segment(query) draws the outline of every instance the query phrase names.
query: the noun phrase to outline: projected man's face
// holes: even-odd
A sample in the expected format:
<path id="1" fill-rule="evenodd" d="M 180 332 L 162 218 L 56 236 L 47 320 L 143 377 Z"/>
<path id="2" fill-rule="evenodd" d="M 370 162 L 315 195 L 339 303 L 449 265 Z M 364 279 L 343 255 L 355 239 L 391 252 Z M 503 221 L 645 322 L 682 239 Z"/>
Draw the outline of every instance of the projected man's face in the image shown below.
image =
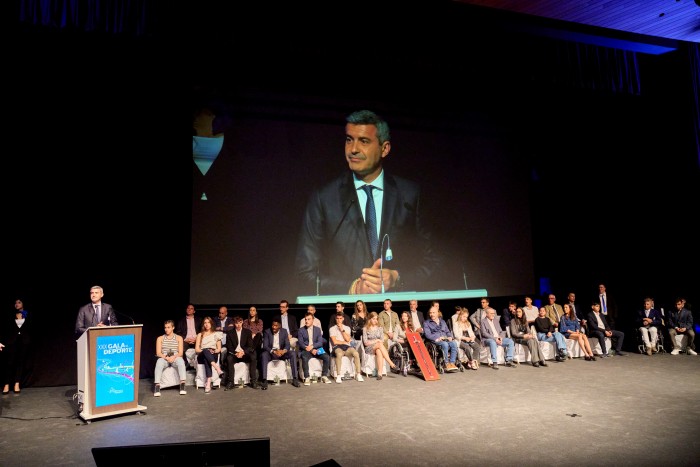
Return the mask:
<path id="1" fill-rule="evenodd" d="M 345 156 L 350 169 L 355 173 L 357 177 L 366 182 L 371 182 L 378 176 L 381 171 L 382 159 L 387 156 L 390 150 L 390 142 L 387 141 L 380 145 L 377 135 L 377 129 L 375 125 L 364 125 L 346 124 Z"/>

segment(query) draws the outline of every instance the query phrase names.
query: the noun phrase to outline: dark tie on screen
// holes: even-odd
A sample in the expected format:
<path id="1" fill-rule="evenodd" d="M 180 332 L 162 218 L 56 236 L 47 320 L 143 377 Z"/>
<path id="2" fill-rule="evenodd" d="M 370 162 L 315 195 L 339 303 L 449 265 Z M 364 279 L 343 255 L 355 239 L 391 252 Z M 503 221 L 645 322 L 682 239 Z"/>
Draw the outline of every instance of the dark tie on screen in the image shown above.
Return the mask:
<path id="1" fill-rule="evenodd" d="M 376 211 L 372 191 L 375 187 L 369 185 L 365 185 L 361 187 L 367 193 L 367 199 L 365 213 L 365 225 L 368 239 L 373 260 L 377 258 L 378 243 Z"/>

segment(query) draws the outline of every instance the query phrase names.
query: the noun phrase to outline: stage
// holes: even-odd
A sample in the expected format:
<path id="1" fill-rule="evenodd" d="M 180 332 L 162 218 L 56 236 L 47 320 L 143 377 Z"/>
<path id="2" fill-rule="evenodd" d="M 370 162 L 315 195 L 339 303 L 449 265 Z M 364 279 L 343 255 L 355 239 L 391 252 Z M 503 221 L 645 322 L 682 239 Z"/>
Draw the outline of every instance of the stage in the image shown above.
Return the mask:
<path id="1" fill-rule="evenodd" d="M 29 388 L 2 396 L 0 462 L 3 467 L 43 465 L 95 466 L 90 448 L 257 438 L 270 438 L 270 465 L 288 467 L 317 465 L 366 466 L 560 465 L 697 466 L 700 453 L 698 441 L 700 414 L 700 357 L 628 354 L 624 356 L 588 362 L 578 358 L 563 363 L 551 362 L 548 368 L 535 368 L 527 364 L 495 371 L 485 366 L 476 371 L 441 375 L 440 381 L 427 382 L 415 376 L 388 375 L 381 382 L 369 377 L 362 383 L 354 381 L 296 387 L 282 383 L 265 391 L 249 389 L 215 390 L 208 395 L 188 385 L 188 394 L 180 396 L 176 388 L 163 389 L 161 398 L 152 397 L 150 378 L 140 381 L 139 401 L 148 411 L 85 422 L 76 416 L 75 386 Z"/>

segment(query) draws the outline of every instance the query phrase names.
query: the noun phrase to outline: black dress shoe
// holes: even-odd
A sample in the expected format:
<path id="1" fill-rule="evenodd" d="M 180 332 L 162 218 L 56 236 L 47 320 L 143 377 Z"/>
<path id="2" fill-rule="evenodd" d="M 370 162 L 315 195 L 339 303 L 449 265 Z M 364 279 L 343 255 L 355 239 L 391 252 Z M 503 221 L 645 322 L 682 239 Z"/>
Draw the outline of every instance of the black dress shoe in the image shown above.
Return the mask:
<path id="1" fill-rule="evenodd" d="M 226 391 L 234 389 L 234 384 L 232 382 L 228 382 L 225 387 L 225 391 Z"/>
<path id="2" fill-rule="evenodd" d="M 300 386 L 300 382 L 296 379 L 295 378 L 292 382 L 292 385 L 295 387 L 299 388 Z"/>
<path id="3" fill-rule="evenodd" d="M 532 365 L 534 367 L 538 367 L 541 365 L 537 362 L 533 362 Z"/>
<path id="4" fill-rule="evenodd" d="M 540 364 L 540 366 L 545 367 L 549 366 L 548 365 L 544 360 L 539 362 Z"/>
<path id="5" fill-rule="evenodd" d="M 261 388 L 262 390 L 266 390 L 268 389 L 268 385 L 267 381 L 263 381 L 261 384 Z"/>
<path id="6" fill-rule="evenodd" d="M 251 382 L 251 388 L 254 389 L 258 389 L 258 382 L 255 380 Z"/>
<path id="7" fill-rule="evenodd" d="M 618 356 L 625 356 L 626 354 L 624 352 L 616 350 L 615 355 Z"/>

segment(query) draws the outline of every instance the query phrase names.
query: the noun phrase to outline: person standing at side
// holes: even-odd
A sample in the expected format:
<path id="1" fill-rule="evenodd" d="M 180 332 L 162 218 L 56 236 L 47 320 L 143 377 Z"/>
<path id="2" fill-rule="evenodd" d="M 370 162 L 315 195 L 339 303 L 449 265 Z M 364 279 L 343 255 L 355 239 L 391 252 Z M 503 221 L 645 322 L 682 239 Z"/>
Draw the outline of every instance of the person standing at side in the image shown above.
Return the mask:
<path id="1" fill-rule="evenodd" d="M 96 327 L 118 325 L 117 318 L 111 305 L 102 301 L 104 294 L 103 288 L 96 285 L 90 288 L 90 303 L 82 306 L 79 310 L 75 326 L 75 333 L 79 336 L 83 334 L 89 327 Z"/>
<path id="2" fill-rule="evenodd" d="M 32 342 L 33 316 L 30 320 L 29 313 L 24 309 L 23 300 L 17 299 L 15 303 L 15 309 L 7 319 L 3 318 L 0 330 L 4 333 L 0 338 L 2 354 L 4 362 L 4 372 L 2 376 L 4 381 L 3 394 L 8 394 L 10 386 L 14 382 L 13 393 L 21 393 L 20 385 L 26 384 L 26 378 L 30 371 L 30 366 L 32 359 Z"/>

